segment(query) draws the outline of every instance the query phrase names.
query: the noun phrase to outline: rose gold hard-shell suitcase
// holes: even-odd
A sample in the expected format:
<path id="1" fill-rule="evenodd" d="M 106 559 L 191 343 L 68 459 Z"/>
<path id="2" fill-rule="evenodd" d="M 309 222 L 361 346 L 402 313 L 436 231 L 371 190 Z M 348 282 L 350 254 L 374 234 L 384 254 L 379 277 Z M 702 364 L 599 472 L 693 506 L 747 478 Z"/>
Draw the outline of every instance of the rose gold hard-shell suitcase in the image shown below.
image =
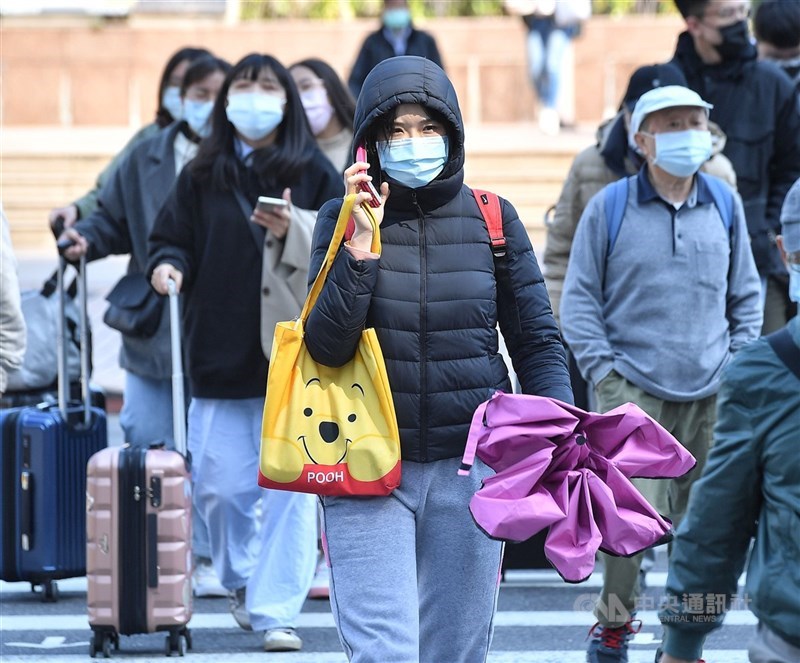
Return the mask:
<path id="1" fill-rule="evenodd" d="M 170 304 L 173 375 L 173 413 L 176 451 L 123 445 L 102 450 L 89 459 L 87 471 L 87 545 L 88 617 L 93 633 L 90 645 L 90 654 L 110 657 L 112 647 L 119 649 L 119 636 L 166 631 L 166 654 L 184 655 L 191 646 L 191 636 L 187 625 L 192 615 L 191 486 L 190 469 L 186 454 L 184 401 L 177 296 L 171 286 Z"/>

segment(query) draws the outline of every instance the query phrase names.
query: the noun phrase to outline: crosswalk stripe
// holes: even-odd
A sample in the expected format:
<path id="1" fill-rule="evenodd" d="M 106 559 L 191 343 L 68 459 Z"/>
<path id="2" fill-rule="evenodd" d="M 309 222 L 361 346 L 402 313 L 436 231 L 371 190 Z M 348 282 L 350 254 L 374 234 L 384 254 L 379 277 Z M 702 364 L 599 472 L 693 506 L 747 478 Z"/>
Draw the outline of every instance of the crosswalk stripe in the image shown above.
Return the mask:
<path id="1" fill-rule="evenodd" d="M 595 619 L 590 612 L 570 611 L 498 611 L 494 621 L 496 627 L 571 626 L 590 627 Z M 48 615 L 45 620 L 39 615 L 0 615 L 0 631 L 60 631 L 89 629 L 89 625 L 85 614 L 78 615 L 72 614 Z M 193 629 L 210 629 L 239 628 L 230 613 L 202 613 L 193 615 L 189 625 Z M 311 613 L 305 612 L 299 615 L 296 628 L 335 628 L 332 614 L 328 612 Z M 757 624 L 757 619 L 753 613 L 745 610 L 733 610 L 726 615 L 725 625 L 748 626 Z M 647 625 L 659 625 L 656 611 L 638 611 L 637 618 Z"/>
<path id="2" fill-rule="evenodd" d="M 574 651 L 506 651 L 489 653 L 488 663 L 585 663 L 586 650 Z M 272 653 L 268 656 L 269 663 L 346 663 L 347 659 L 342 653 L 332 652 L 293 652 L 288 654 Z M 3 663 L 77 663 L 86 663 L 88 659 L 86 655 L 57 655 L 4 655 Z M 740 650 L 707 650 L 703 652 L 707 660 L 720 661 L 727 663 L 748 663 L 747 652 Z M 225 653 L 224 658 L 225 663 L 250 663 L 254 661 L 265 661 L 263 652 L 251 653 Z M 221 660 L 219 652 L 203 654 L 199 653 L 188 653 L 186 657 L 179 660 L 183 663 L 217 663 Z M 653 651 L 628 651 L 628 663 L 653 663 Z M 136 652 L 135 663 L 164 663 L 164 654 L 148 656 L 140 652 Z"/>

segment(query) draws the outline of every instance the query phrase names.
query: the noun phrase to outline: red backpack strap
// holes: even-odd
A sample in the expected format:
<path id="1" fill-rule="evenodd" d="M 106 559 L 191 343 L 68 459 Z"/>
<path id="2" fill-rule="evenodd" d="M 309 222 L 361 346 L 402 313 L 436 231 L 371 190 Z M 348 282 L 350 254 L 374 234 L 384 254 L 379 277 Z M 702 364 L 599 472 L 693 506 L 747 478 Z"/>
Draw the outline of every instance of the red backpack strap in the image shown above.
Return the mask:
<path id="1" fill-rule="evenodd" d="M 351 216 L 347 224 L 344 237 L 345 242 L 349 241 L 352 237 L 354 233 L 355 229 L 355 223 L 353 217 Z"/>
<path id="2" fill-rule="evenodd" d="M 503 257 L 506 252 L 506 241 L 503 230 L 503 223 L 501 206 L 499 198 L 497 195 L 487 191 L 476 189 L 471 189 L 488 229 L 493 255 L 497 258 Z"/>

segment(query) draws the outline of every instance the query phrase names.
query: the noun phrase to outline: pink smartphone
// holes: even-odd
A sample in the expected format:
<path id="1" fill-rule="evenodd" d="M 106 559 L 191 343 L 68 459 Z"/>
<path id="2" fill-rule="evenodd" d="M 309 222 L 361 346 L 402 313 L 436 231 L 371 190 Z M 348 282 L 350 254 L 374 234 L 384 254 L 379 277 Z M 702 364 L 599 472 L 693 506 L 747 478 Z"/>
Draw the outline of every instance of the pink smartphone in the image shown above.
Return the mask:
<path id="1" fill-rule="evenodd" d="M 368 202 L 371 207 L 376 208 L 381 205 L 381 201 L 379 193 L 372 183 L 368 181 L 359 183 L 359 189 L 364 192 L 370 193 L 372 197 Z M 368 162 L 366 149 L 363 145 L 357 146 L 356 155 L 356 161 L 363 162 Z"/>

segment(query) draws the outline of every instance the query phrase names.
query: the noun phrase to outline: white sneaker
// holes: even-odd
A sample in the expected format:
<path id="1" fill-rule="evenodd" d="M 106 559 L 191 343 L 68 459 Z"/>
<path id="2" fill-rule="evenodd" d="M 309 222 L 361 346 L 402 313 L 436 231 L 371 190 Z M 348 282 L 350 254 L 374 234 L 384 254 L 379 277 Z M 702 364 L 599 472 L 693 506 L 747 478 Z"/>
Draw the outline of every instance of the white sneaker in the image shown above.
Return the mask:
<path id="1" fill-rule="evenodd" d="M 313 599 L 328 599 L 330 595 L 329 584 L 329 568 L 323 555 L 318 562 L 313 580 L 308 594 L 308 598 Z"/>
<path id="2" fill-rule="evenodd" d="M 294 628 L 279 628 L 269 629 L 265 631 L 263 644 L 265 652 L 280 652 L 297 651 L 302 648 L 302 641 L 296 632 Z"/>
<path id="3" fill-rule="evenodd" d="M 558 135 L 560 130 L 560 120 L 559 115 L 556 109 L 544 107 L 539 110 L 539 126 L 542 133 L 552 136 Z"/>
<path id="4" fill-rule="evenodd" d="M 228 595 L 227 591 L 222 585 L 214 569 L 210 559 L 202 557 L 196 557 L 194 564 L 194 569 L 192 577 L 193 591 L 195 597 L 224 597 Z"/>
<path id="5" fill-rule="evenodd" d="M 246 605 L 246 586 L 235 590 L 228 591 L 229 609 L 237 624 L 243 629 L 248 631 L 252 631 L 252 627 Z"/>

